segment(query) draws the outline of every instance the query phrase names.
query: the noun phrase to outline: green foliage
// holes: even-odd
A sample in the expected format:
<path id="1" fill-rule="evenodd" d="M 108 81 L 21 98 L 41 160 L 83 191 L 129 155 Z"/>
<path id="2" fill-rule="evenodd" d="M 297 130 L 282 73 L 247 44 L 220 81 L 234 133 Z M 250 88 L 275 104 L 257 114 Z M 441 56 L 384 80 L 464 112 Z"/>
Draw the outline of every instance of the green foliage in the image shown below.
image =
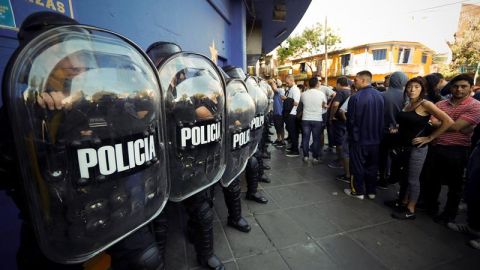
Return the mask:
<path id="1" fill-rule="evenodd" d="M 293 36 L 295 37 L 290 37 L 285 41 L 288 45 L 288 47 L 281 47 L 277 49 L 277 53 L 280 60 L 282 62 L 288 58 L 297 56 L 298 55 L 302 53 L 306 45 L 307 44 L 305 39 L 300 36 Z"/>
<path id="2" fill-rule="evenodd" d="M 480 18 L 472 18 L 467 27 L 467 28 L 461 37 L 456 37 L 453 43 L 449 44 L 452 51 L 452 61 L 450 65 L 450 69 L 457 71 L 469 67 L 476 67 L 480 60 Z"/>
<path id="3" fill-rule="evenodd" d="M 442 74 L 448 80 L 454 77 L 459 74 L 459 73 L 458 69 L 452 69 L 450 66 L 450 65 L 442 63 L 443 64 L 437 64 L 438 66 L 438 72 Z"/>
<path id="4" fill-rule="evenodd" d="M 303 56 L 310 56 L 320 52 L 324 49 L 325 43 L 325 35 L 324 26 L 320 22 L 310 27 L 305 28 L 303 32 L 299 35 L 293 36 L 288 38 L 284 43 L 284 45 L 277 49 L 277 53 L 279 60 L 283 63 L 286 59 L 291 58 L 297 58 Z M 327 30 L 327 35 L 326 42 L 330 51 L 337 44 L 341 42 L 341 37 L 336 34 L 332 29 L 328 27 Z"/>

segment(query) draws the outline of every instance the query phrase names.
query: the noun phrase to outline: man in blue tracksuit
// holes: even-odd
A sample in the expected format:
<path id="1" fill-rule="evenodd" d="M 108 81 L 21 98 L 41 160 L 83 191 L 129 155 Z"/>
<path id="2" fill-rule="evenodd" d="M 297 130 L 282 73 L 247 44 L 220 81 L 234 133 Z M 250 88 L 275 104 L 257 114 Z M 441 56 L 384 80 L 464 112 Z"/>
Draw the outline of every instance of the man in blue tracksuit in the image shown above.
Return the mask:
<path id="1" fill-rule="evenodd" d="M 379 145 L 382 138 L 384 123 L 384 100 L 380 92 L 371 86 L 372 74 L 368 71 L 357 72 L 354 82 L 358 92 L 350 98 L 348 105 L 347 120 L 347 126 L 350 155 L 350 167 L 352 176 L 350 181 L 351 187 L 343 191 L 348 195 L 360 199 L 364 199 L 364 195 L 368 195 L 369 199 L 374 199 L 376 192 L 376 181 L 379 164 Z"/>

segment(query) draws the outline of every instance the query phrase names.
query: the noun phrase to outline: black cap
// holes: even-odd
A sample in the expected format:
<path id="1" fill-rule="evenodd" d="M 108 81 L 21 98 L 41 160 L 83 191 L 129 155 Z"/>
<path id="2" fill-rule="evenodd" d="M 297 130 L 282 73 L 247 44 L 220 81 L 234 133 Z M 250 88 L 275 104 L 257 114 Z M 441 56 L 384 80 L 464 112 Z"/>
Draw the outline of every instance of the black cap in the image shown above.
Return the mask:
<path id="1" fill-rule="evenodd" d="M 231 78 L 237 78 L 242 79 L 242 80 L 246 78 L 246 76 L 242 69 L 238 67 L 230 65 L 228 65 L 223 67 L 223 71 L 228 74 Z"/>
<path id="2" fill-rule="evenodd" d="M 45 11 L 41 12 L 37 12 L 30 15 L 24 20 L 19 30 L 18 34 L 18 38 L 21 44 L 24 44 L 31 40 L 43 32 L 58 26 L 79 24 L 77 21 L 67 16 L 54 12 Z"/>
<path id="3" fill-rule="evenodd" d="M 181 52 L 182 50 L 180 46 L 174 43 L 170 42 L 156 42 L 152 44 L 151 44 L 146 51 L 147 54 L 157 67 L 159 65 L 162 60 L 166 57 L 175 53 Z"/>

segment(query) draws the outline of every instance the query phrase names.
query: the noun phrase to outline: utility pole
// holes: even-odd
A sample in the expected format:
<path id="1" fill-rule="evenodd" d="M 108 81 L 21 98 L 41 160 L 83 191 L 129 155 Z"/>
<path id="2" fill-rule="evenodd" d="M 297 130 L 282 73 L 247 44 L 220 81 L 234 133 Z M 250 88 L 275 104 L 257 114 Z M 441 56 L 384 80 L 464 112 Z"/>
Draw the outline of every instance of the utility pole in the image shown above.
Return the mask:
<path id="1" fill-rule="evenodd" d="M 479 74 L 480 68 L 480 61 L 477 65 L 476 71 L 474 77 L 474 85 L 476 85 L 477 79 Z"/>
<path id="2" fill-rule="evenodd" d="M 325 52 L 325 85 L 328 86 L 328 53 L 327 36 L 327 15 L 325 18 L 324 32 L 324 36 Z"/>

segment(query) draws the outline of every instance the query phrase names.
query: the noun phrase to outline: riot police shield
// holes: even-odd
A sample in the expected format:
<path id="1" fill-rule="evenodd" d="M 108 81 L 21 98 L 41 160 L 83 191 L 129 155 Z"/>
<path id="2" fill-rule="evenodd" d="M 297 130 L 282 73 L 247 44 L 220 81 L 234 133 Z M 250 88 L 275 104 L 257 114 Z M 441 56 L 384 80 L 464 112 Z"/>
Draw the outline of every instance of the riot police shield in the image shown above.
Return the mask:
<path id="1" fill-rule="evenodd" d="M 246 76 L 243 70 L 239 67 L 237 67 L 229 65 L 230 66 L 227 66 L 223 67 L 223 71 L 230 77 L 233 78 L 237 78 L 243 80 L 247 79 L 246 78 Z"/>
<path id="2" fill-rule="evenodd" d="M 225 172 L 222 177 L 221 184 L 226 187 L 244 170 L 250 155 L 249 142 L 250 144 L 250 125 L 255 115 L 255 103 L 248 93 L 245 85 L 243 81 L 238 79 L 232 79 L 227 82 L 226 91 L 226 162 L 227 166 Z"/>
<path id="3" fill-rule="evenodd" d="M 273 110 L 273 95 L 274 95 L 273 91 L 271 87 L 266 80 L 262 79 L 260 79 L 259 84 L 260 86 L 264 91 L 267 97 L 268 105 L 266 112 L 267 113 Z"/>
<path id="4" fill-rule="evenodd" d="M 164 146 L 162 97 L 155 68 L 144 53 L 132 42 L 114 33 L 91 27 L 74 25 L 57 27 L 42 33 L 25 45 L 12 59 L 4 82 L 5 99 L 13 132 L 30 214 L 40 247 L 47 257 L 54 261 L 62 263 L 75 263 L 85 261 L 128 235 L 150 221 L 160 213 L 168 198 L 167 168 Z"/>
<path id="5" fill-rule="evenodd" d="M 224 134 L 225 122 L 225 100 L 224 95 L 225 83 L 221 74 L 216 65 L 206 57 L 192 53 L 180 52 L 167 57 L 159 64 L 158 69 L 161 86 L 163 90 L 166 113 L 167 137 L 167 146 L 170 170 L 169 177 L 171 185 L 170 200 L 175 201 L 181 201 L 219 181 L 226 167 L 224 146 L 225 146 Z"/>
<path id="6" fill-rule="evenodd" d="M 250 155 L 253 155 L 256 151 L 259 143 L 262 137 L 262 133 L 265 120 L 265 114 L 268 107 L 268 101 L 265 92 L 261 89 L 256 81 L 253 77 L 246 77 L 245 82 L 249 95 L 251 96 L 255 103 L 256 108 L 255 112 L 255 116 L 250 125 L 251 131 L 251 138 L 250 138 L 252 142 L 249 147 L 250 149 Z"/>

